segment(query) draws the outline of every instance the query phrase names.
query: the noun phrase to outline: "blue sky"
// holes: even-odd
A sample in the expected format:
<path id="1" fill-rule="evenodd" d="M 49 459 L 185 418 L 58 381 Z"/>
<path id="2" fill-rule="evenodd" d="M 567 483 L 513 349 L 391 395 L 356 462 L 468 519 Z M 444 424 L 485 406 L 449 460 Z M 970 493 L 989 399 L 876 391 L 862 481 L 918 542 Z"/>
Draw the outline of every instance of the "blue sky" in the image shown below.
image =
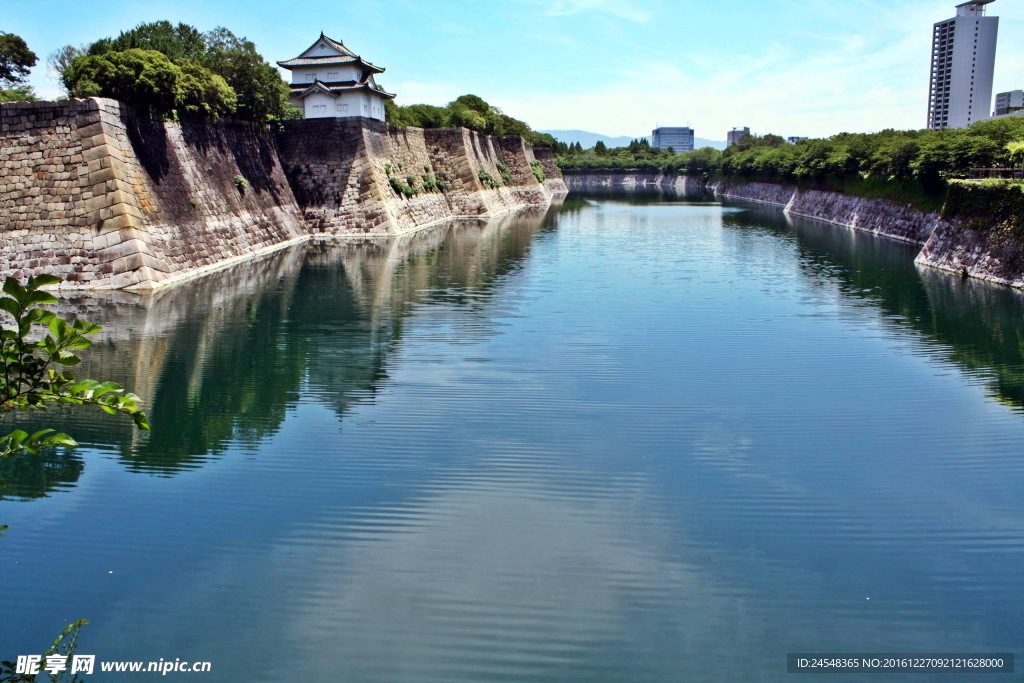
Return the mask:
<path id="1" fill-rule="evenodd" d="M 954 15 L 955 0 L 717 0 L 646 0 L 632 3 L 615 0 L 429 0 L 309 0 L 294 3 L 264 0 L 91 2 L 0 0 L 0 30 L 19 33 L 42 59 L 62 45 L 84 43 L 154 19 L 180 20 L 206 30 L 222 25 L 251 39 L 271 62 L 292 57 L 310 45 L 322 30 L 388 71 L 378 80 L 405 103 L 441 104 L 470 91 L 539 129 L 577 128 L 615 136 L 648 134 L 655 125 L 692 125 L 700 137 L 723 140 L 730 127 L 747 125 L 757 132 L 824 137 L 838 132 L 922 127 L 925 123 L 931 24 Z M 997 0 L 988 12 L 1001 18 L 994 91 L 1024 88 L 1024 2 Z M 58 90 L 41 62 L 30 80 L 42 96 L 57 96 Z"/>

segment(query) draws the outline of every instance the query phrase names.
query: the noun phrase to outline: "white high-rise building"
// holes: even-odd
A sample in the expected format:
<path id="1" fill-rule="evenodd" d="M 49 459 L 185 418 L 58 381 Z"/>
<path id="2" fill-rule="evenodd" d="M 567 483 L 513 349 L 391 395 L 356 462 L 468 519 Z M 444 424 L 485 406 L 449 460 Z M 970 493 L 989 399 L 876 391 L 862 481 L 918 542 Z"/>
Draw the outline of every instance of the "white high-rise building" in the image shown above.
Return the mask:
<path id="1" fill-rule="evenodd" d="M 986 17 L 986 7 L 995 0 L 972 0 L 957 6 L 957 16 L 934 24 L 929 101 L 928 127 L 933 129 L 946 128 L 962 128 L 989 117 L 992 95 L 992 87 L 999 17 Z"/>

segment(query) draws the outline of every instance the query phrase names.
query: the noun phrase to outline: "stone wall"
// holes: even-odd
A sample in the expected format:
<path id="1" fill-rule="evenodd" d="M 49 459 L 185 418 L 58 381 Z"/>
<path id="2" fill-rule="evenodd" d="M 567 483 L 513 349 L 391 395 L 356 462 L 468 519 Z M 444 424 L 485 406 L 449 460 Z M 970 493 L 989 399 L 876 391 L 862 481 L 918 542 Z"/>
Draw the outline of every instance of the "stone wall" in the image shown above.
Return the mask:
<path id="1" fill-rule="evenodd" d="M 1024 192 L 1020 186 L 1012 183 L 977 183 L 952 181 L 949 186 L 942 219 L 917 258 L 916 263 L 956 273 L 962 276 L 976 278 L 1024 289 Z"/>
<path id="2" fill-rule="evenodd" d="M 1024 243 L 1018 239 L 1007 239 L 989 231 L 972 229 L 958 221 L 941 220 L 915 260 L 917 264 L 940 269 L 964 277 L 975 278 L 995 283 L 1024 289 Z"/>
<path id="3" fill-rule="evenodd" d="M 764 202 L 784 206 L 787 213 L 816 219 L 921 245 L 922 249 L 914 263 L 940 269 L 954 274 L 1018 288 L 1024 288 L 1024 240 L 1018 234 L 1000 227 L 999 221 L 1009 219 L 988 206 L 972 220 L 949 213 L 951 203 L 954 209 L 965 199 L 952 191 L 943 214 L 924 212 L 909 206 L 901 206 L 879 199 L 868 199 L 842 193 L 800 189 L 771 183 L 716 184 L 713 189 L 721 196 Z"/>
<path id="4" fill-rule="evenodd" d="M 0 246 L 7 258 L 0 266 L 0 274 L 22 278 L 46 272 L 62 277 L 69 286 L 87 288 L 150 288 L 203 272 L 300 239 L 304 233 L 292 194 L 277 159 L 271 136 L 249 124 L 172 124 L 136 118 L 117 101 L 92 98 L 57 102 L 0 104 L 0 164 L 3 168 L 0 190 Z M 242 192 L 234 178 L 244 177 L 249 186 Z"/>
<path id="5" fill-rule="evenodd" d="M 526 206 L 547 204 L 553 192 L 537 181 L 529 165 L 534 153 L 518 136 L 495 138 L 462 128 L 437 129 L 401 128 L 381 122 L 362 119 L 320 119 L 290 122 L 278 136 L 281 159 L 309 231 L 313 234 L 343 236 L 398 235 L 451 218 L 493 216 Z M 403 192 L 403 186 L 415 192 Z"/>
<path id="6" fill-rule="evenodd" d="M 58 274 L 68 287 L 149 289 L 190 277 L 317 235 L 326 236 L 395 235 L 459 216 L 488 217 L 526 206 L 547 204 L 553 193 L 548 183 L 539 183 L 529 167 L 535 153 L 519 137 L 493 138 L 463 129 L 402 129 L 366 118 L 324 119 L 294 122 L 277 136 L 261 126 L 239 122 L 172 124 L 139 117 L 114 100 L 93 98 L 54 103 L 0 103 L 0 276 L 26 277 L 42 273 Z"/>
<path id="7" fill-rule="evenodd" d="M 803 189 L 774 183 L 754 182 L 740 183 L 712 183 L 711 188 L 720 196 L 763 202 L 783 206 L 788 213 L 824 221 L 921 245 L 927 241 L 939 221 L 939 214 L 923 212 L 910 206 L 900 206 L 881 199 L 871 199 L 835 192 Z"/>
<path id="8" fill-rule="evenodd" d="M 545 184 L 554 195 L 566 194 L 570 191 L 556 162 L 553 149 L 540 147 L 533 150 L 535 159 L 540 162 L 545 175 Z"/>

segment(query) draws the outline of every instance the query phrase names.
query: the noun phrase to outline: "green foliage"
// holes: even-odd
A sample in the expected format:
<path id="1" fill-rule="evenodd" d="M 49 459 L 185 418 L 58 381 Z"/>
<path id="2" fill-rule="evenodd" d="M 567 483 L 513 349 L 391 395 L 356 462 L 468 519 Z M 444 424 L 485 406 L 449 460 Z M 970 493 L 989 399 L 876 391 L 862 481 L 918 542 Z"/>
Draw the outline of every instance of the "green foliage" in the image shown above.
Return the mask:
<path id="1" fill-rule="evenodd" d="M 198 60 L 202 65 L 223 78 L 237 95 L 237 118 L 260 122 L 298 117 L 298 111 L 289 102 L 290 89 L 281 77 L 277 67 L 267 63 L 257 50 L 254 43 L 243 37 L 238 37 L 226 28 L 219 27 L 203 35 L 206 48 L 204 53 Z"/>
<path id="2" fill-rule="evenodd" d="M 27 101 L 25 102 L 35 101 L 38 99 L 33 90 L 30 86 L 17 86 L 12 88 L 0 89 L 0 102 L 12 102 Z"/>
<path id="3" fill-rule="evenodd" d="M 221 76 L 215 74 L 203 67 L 193 63 L 185 63 L 180 67 L 181 73 L 177 88 L 176 108 L 180 116 L 187 118 L 197 118 L 216 122 L 222 115 L 229 115 L 235 112 L 238 106 L 236 93 Z"/>
<path id="4" fill-rule="evenodd" d="M 532 160 L 530 163 L 531 169 L 538 182 L 542 184 L 546 181 L 546 175 L 543 168 L 542 163 L 536 160 Z"/>
<path id="5" fill-rule="evenodd" d="M 402 106 L 396 105 L 391 99 L 385 102 L 386 121 L 399 126 L 412 126 L 427 128 L 464 127 L 490 135 L 519 135 L 532 145 L 553 147 L 557 143 L 553 137 L 533 131 L 528 124 L 505 114 L 476 95 L 464 95 L 457 98 L 444 107 L 421 104 Z"/>
<path id="6" fill-rule="evenodd" d="M 500 188 L 502 186 L 500 182 L 496 180 L 493 176 L 481 168 L 478 172 L 478 179 L 487 187 L 494 189 Z"/>
<path id="7" fill-rule="evenodd" d="M 244 195 L 247 190 L 250 186 L 249 181 L 243 176 L 239 174 L 234 176 L 233 180 L 234 186 L 238 189 L 239 193 Z"/>
<path id="8" fill-rule="evenodd" d="M 505 185 L 511 185 L 511 175 L 506 165 L 502 162 L 498 161 L 496 165 L 501 175 Z"/>
<path id="9" fill-rule="evenodd" d="M 0 31 L 0 87 L 13 88 L 24 85 L 31 68 L 37 64 L 37 56 L 20 36 L 10 33 Z"/>
<path id="10" fill-rule="evenodd" d="M 927 211 L 936 211 L 945 197 L 945 187 L 949 179 L 969 177 L 973 168 L 1006 167 L 1021 153 L 1007 146 L 1016 140 L 1024 140 L 1024 118 L 982 121 L 964 129 L 895 131 L 887 130 L 870 134 L 839 134 L 826 139 L 809 139 L 790 146 L 778 135 L 746 135 L 735 145 L 722 152 L 709 148 L 672 156 L 650 148 L 646 141 L 634 140 L 628 147 L 584 150 L 578 143 L 558 146 L 557 163 L 566 172 L 636 172 L 748 178 L 776 182 L 822 185 L 861 196 L 882 198 L 912 205 Z"/>
<path id="11" fill-rule="evenodd" d="M 424 173 L 421 177 L 424 192 L 443 191 L 443 186 L 441 182 L 433 177 L 430 173 Z"/>
<path id="12" fill-rule="evenodd" d="M 1024 158 L 1024 140 L 1015 140 L 1006 144 L 1005 147 L 1010 156 L 1011 160 L 1015 160 L 1019 158 Z"/>
<path id="13" fill-rule="evenodd" d="M 48 656 L 59 655 L 65 657 L 65 661 L 70 661 L 77 649 L 77 643 L 81 627 L 89 623 L 86 619 L 82 619 L 68 625 L 55 640 L 42 656 L 41 664 L 45 665 Z M 33 683 L 39 676 L 46 675 L 51 682 L 66 680 L 66 676 L 71 676 L 70 681 L 79 680 L 79 676 L 70 674 L 68 669 L 55 675 L 50 674 L 44 671 L 39 674 L 16 674 L 16 663 L 9 661 L 1 661 L 0 666 L 0 682 L 7 683 Z"/>
<path id="14" fill-rule="evenodd" d="M 48 58 L 47 63 L 49 71 L 60 76 L 68 69 L 75 58 L 87 54 L 87 45 L 80 48 L 70 45 L 66 45 L 51 53 Z M 68 89 L 61 79 L 60 84 L 66 95 Z"/>
<path id="15" fill-rule="evenodd" d="M 157 114 L 164 115 L 174 110 L 179 102 L 179 82 L 183 75 L 181 69 L 160 52 L 150 50 L 133 49 L 122 52 L 108 52 L 101 55 L 90 55 L 74 59 L 70 67 L 62 76 L 71 97 L 84 97 L 95 96 L 110 97 Z"/>
<path id="16" fill-rule="evenodd" d="M 134 28 L 120 33 L 117 38 L 98 41 L 87 48 L 87 54 L 97 55 L 112 51 L 118 52 L 132 49 L 157 50 L 176 63 L 185 61 L 200 62 L 207 51 L 204 35 L 194 27 L 181 23 L 174 25 L 167 21 L 158 21 L 150 23 L 141 23 Z"/>
<path id="17" fill-rule="evenodd" d="M 959 219 L 970 228 L 989 235 L 1010 239 L 1017 243 L 1024 239 L 1024 184 L 1018 181 L 1002 180 L 990 180 L 979 182 L 954 181 L 949 184 L 948 196 L 942 211 L 943 217 Z"/>
<path id="18" fill-rule="evenodd" d="M 401 195 L 408 197 L 414 196 L 420 192 L 415 186 L 415 177 L 410 175 L 406 177 L 408 184 L 404 183 L 400 178 L 389 175 L 389 183 L 394 190 Z"/>
<path id="19" fill-rule="evenodd" d="M 149 429 L 146 416 L 139 406 L 140 399 L 115 383 L 76 379 L 68 368 L 81 363 L 74 351 L 88 348 L 93 343 L 86 337 L 100 331 L 99 326 L 83 321 L 68 322 L 37 306 L 56 303 L 58 298 L 41 288 L 60 283 L 60 279 L 51 276 L 36 276 L 23 285 L 13 278 L 6 278 L 0 300 L 0 308 L 13 322 L 13 326 L 0 330 L 0 362 L 2 366 L 0 380 L 0 409 L 4 412 L 32 410 L 43 411 L 50 407 L 72 405 L 93 405 L 110 414 L 122 413 L 130 416 L 139 429 Z M 0 438 L 0 457 L 11 457 L 21 452 L 38 453 L 40 448 L 48 446 L 77 446 L 70 436 L 47 429 L 30 434 L 20 429 Z M 44 328 L 45 334 L 35 334 L 37 328 Z"/>
<path id="20" fill-rule="evenodd" d="M 61 59 L 53 59 L 71 96 L 103 95 L 141 106 L 160 116 L 171 116 L 175 110 L 179 115 L 215 119 L 227 115 L 262 123 L 300 118 L 302 114 L 289 103 L 289 89 L 277 70 L 263 59 L 252 42 L 222 27 L 203 33 L 189 25 L 160 21 L 141 24 L 117 37 L 98 40 L 80 51 L 85 56 L 68 59 L 69 52 Z M 154 100 L 151 86 L 143 80 L 134 88 L 130 78 L 114 79 L 109 72 L 99 81 L 82 74 L 82 59 L 121 63 L 125 60 L 117 57 L 134 51 L 157 52 L 179 70 L 173 85 L 174 97 Z M 76 51 L 68 45 L 63 51 Z"/>

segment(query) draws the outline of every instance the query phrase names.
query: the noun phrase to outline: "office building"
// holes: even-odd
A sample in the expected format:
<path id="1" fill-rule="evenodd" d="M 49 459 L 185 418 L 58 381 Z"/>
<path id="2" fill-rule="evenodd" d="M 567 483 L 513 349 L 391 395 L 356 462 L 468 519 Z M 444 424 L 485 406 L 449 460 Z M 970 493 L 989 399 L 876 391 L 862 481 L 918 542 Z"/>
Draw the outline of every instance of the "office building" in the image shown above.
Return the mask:
<path id="1" fill-rule="evenodd" d="M 929 100 L 928 127 L 933 129 L 948 128 L 962 128 L 989 117 L 999 17 L 986 16 L 986 7 L 996 0 L 972 0 L 957 6 L 956 17 L 934 24 Z"/>
<path id="2" fill-rule="evenodd" d="M 1024 90 L 1014 90 L 1009 92 L 997 93 L 995 100 L 995 107 L 993 112 L 993 116 L 1002 116 L 1019 111 L 1024 110 Z"/>
<path id="3" fill-rule="evenodd" d="M 749 127 L 744 127 L 742 128 L 734 128 L 727 133 L 727 147 L 731 147 L 739 143 L 741 139 L 744 135 L 749 135 L 750 131 Z"/>
<path id="4" fill-rule="evenodd" d="M 676 153 L 693 151 L 694 147 L 694 130 L 688 127 L 660 127 L 652 131 L 651 143 L 653 147 L 664 150 L 672 149 Z"/>

